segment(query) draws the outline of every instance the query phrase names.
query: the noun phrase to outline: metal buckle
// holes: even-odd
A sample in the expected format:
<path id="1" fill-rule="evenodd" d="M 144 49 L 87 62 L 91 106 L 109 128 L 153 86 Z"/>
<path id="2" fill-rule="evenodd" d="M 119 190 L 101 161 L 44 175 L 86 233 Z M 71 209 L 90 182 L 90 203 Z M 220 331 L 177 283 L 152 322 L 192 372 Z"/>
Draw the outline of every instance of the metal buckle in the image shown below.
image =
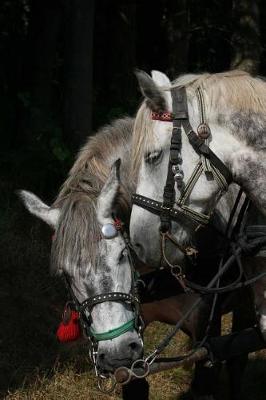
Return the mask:
<path id="1" fill-rule="evenodd" d="M 149 365 L 149 366 L 154 362 L 157 357 L 157 350 L 156 350 L 148 356 L 146 357 L 144 361 L 148 363 Z"/>

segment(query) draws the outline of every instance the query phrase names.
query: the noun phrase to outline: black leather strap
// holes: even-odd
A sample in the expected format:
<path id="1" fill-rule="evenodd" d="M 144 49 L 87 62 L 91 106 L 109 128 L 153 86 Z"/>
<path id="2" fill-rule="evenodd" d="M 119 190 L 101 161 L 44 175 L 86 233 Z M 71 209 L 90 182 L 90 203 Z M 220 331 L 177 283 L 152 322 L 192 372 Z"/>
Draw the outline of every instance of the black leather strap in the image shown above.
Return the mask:
<path id="1" fill-rule="evenodd" d="M 172 220 L 180 223 L 182 217 L 185 217 L 190 223 L 193 222 L 197 224 L 201 224 L 203 225 L 209 223 L 207 218 L 203 213 L 201 219 L 200 216 L 202 214 L 196 213 L 194 214 L 192 209 L 187 209 L 182 208 L 178 209 L 171 207 L 166 210 L 169 217 Z M 132 194 L 132 203 L 154 214 L 161 216 L 164 210 L 164 206 L 162 202 L 159 202 L 138 194 Z"/>
<path id="2" fill-rule="evenodd" d="M 232 174 L 225 164 L 221 161 L 204 142 L 193 130 L 188 120 L 187 120 L 181 124 L 183 125 L 183 126 L 190 143 L 195 151 L 199 154 L 204 155 L 204 157 L 208 158 L 213 165 L 219 170 L 226 180 L 227 184 L 229 185 L 233 180 Z"/>
<path id="3" fill-rule="evenodd" d="M 80 306 L 80 312 L 85 313 L 83 312 L 87 309 L 90 313 L 93 307 L 98 304 L 109 301 L 120 301 L 130 303 L 134 303 L 138 300 L 131 294 L 129 294 L 121 292 L 112 292 L 108 293 L 104 293 L 99 295 L 93 296 L 85 300 Z"/>
<path id="4" fill-rule="evenodd" d="M 172 169 L 173 165 L 179 164 L 179 161 L 182 143 L 181 140 L 181 120 L 188 118 L 186 106 L 187 100 L 186 96 L 186 92 L 184 88 L 173 88 L 171 91 L 174 116 L 173 119 L 173 126 L 170 149 L 170 153 L 168 167 L 167 177 L 166 182 L 164 188 L 163 199 L 163 203 L 160 209 L 160 214 L 159 212 L 161 223 L 160 230 L 164 233 L 171 230 L 171 220 L 170 211 L 174 205 L 175 199 L 175 184 L 174 175 Z"/>

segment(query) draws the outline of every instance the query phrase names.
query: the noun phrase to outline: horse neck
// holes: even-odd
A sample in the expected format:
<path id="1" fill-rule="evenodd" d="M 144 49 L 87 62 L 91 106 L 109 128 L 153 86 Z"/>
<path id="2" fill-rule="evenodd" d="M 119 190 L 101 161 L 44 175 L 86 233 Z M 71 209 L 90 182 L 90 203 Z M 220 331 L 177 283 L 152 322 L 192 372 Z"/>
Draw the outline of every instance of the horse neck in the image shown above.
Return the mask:
<path id="1" fill-rule="evenodd" d="M 252 135 L 248 132 L 242 132 L 241 129 L 245 121 L 242 121 L 241 128 L 230 119 L 230 112 L 225 121 L 219 121 L 219 116 L 213 115 L 207 110 L 206 113 L 206 121 L 210 128 L 211 134 L 209 145 L 211 149 L 228 167 L 232 173 L 234 181 L 239 184 L 250 198 L 256 205 L 260 211 L 266 214 L 266 188 L 265 184 L 266 168 L 266 155 L 265 148 L 255 147 L 257 142 L 254 139 L 255 145 L 248 135 Z M 197 128 L 200 122 L 200 118 L 195 97 L 188 103 L 189 111 L 189 119 L 194 131 L 197 132 Z M 183 161 L 188 157 L 189 161 L 194 160 L 197 155 L 191 155 L 191 149 L 187 148 L 188 144 L 186 138 L 183 142 Z M 256 131 L 251 133 L 256 137 L 263 134 L 261 129 Z M 247 139 L 246 142 L 242 137 L 246 135 Z M 188 166 L 189 173 L 192 166 Z"/>
<path id="2" fill-rule="evenodd" d="M 263 214 L 266 215 L 266 188 L 265 184 L 266 168 L 266 151 L 255 151 L 254 149 L 246 147 L 239 151 L 234 158 L 232 155 L 232 170 L 235 181 L 243 188 L 245 192 Z"/>

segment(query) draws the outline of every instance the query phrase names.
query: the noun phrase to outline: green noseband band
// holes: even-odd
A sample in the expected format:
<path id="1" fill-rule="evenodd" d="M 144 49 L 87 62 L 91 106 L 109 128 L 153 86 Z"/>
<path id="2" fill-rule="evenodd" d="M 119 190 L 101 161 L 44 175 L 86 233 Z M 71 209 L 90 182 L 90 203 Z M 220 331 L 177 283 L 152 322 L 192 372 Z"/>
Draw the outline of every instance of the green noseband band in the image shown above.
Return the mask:
<path id="1" fill-rule="evenodd" d="M 110 340 L 119 336 L 125 333 L 134 329 L 135 323 L 135 319 L 132 319 L 117 328 L 115 328 L 106 332 L 101 333 L 97 333 L 91 329 L 90 328 L 90 333 L 97 341 Z"/>

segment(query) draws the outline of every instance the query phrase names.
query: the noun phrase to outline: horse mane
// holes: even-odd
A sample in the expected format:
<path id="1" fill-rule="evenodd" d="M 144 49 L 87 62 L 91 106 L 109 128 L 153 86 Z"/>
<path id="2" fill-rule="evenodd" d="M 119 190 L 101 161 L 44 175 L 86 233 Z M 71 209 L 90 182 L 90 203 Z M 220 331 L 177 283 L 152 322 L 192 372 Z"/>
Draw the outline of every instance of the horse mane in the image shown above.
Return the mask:
<path id="1" fill-rule="evenodd" d="M 52 271 L 62 270 L 65 264 L 78 266 L 83 269 L 89 265 L 97 267 L 97 256 L 99 252 L 99 245 L 100 231 L 96 213 L 97 198 L 109 175 L 110 169 L 114 161 L 119 158 L 122 160 L 121 187 L 117 202 L 118 214 L 129 220 L 130 204 L 130 196 L 133 190 L 128 177 L 130 166 L 129 162 L 133 127 L 133 118 L 127 118 L 118 119 L 100 129 L 95 135 L 89 138 L 78 154 L 75 162 L 69 173 L 68 177 L 63 184 L 55 201 L 52 206 L 61 210 L 58 226 L 52 248 L 51 259 Z"/>
<path id="2" fill-rule="evenodd" d="M 266 120 L 262 120 L 266 112 L 266 83 L 264 79 L 260 77 L 254 77 L 244 71 L 234 70 L 225 72 L 212 74 L 208 73 L 196 74 L 186 74 L 179 77 L 171 83 L 169 87 L 162 88 L 162 90 L 169 90 L 175 87 L 185 87 L 187 92 L 188 99 L 192 99 L 195 95 L 197 88 L 201 87 L 204 94 L 207 117 L 212 117 L 213 122 L 224 123 L 227 117 L 233 114 L 238 115 L 240 120 L 246 118 L 248 120 L 251 116 L 255 118 L 260 118 L 266 125 Z M 133 141 L 132 170 L 135 178 L 137 176 L 141 162 L 145 153 L 152 150 L 152 143 L 154 139 L 152 129 L 153 123 L 151 119 L 151 111 L 144 100 L 139 109 L 136 116 L 133 133 Z M 235 134 L 243 138 L 242 125 L 235 129 Z M 246 136 L 247 143 L 255 142 L 251 132 L 250 137 Z"/>
<path id="3" fill-rule="evenodd" d="M 189 95 L 194 95 L 196 89 L 200 86 L 206 94 L 208 112 L 215 114 L 223 112 L 242 112 L 265 113 L 266 109 L 266 83 L 262 78 L 251 76 L 248 72 L 237 70 L 234 70 L 225 72 L 213 74 L 185 75 L 178 78 L 172 83 L 171 87 L 177 87 L 186 86 Z"/>

